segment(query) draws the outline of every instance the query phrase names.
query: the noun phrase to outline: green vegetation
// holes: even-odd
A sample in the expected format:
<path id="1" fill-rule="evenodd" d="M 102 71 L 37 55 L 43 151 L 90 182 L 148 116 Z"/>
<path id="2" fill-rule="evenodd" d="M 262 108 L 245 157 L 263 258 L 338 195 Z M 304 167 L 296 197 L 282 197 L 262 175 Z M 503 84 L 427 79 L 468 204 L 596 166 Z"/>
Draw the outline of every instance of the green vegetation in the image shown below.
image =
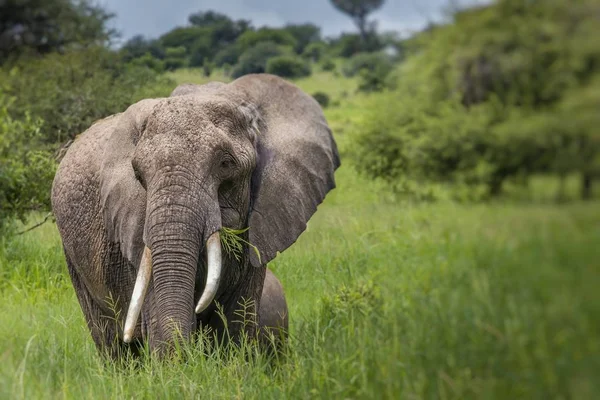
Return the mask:
<path id="1" fill-rule="evenodd" d="M 0 51 L 0 185 L 0 398 L 502 398 L 596 398 L 600 392 L 600 213 L 596 178 L 600 176 L 599 135 L 600 82 L 597 23 L 590 17 L 599 11 L 595 0 L 530 2 L 501 0 L 488 7 L 461 11 L 451 21 L 404 40 L 372 31 L 323 40 L 318 27 L 308 24 L 255 30 L 250 23 L 209 11 L 190 14 L 189 23 L 155 39 L 133 38 L 117 53 L 103 46 L 112 33 L 104 26 L 110 14 L 63 0 L 30 3 L 44 11 L 47 3 L 71 9 L 60 13 L 42 11 L 50 26 L 62 18 L 97 18 L 79 43 L 69 24 L 63 24 L 65 42 L 46 50 L 37 39 Z M 51 222 L 21 236 L 14 233 L 42 220 L 48 209 L 49 189 L 60 148 L 96 120 L 120 111 L 141 98 L 165 96 L 179 83 L 227 82 L 246 73 L 270 70 L 284 75 L 301 64 L 311 66 L 311 75 L 293 73 L 295 83 L 321 103 L 340 150 L 343 165 L 336 174 L 337 188 L 329 194 L 298 241 L 269 265 L 284 285 L 290 310 L 290 341 L 285 353 L 270 359 L 247 343 L 235 349 L 210 348 L 202 339 L 183 346 L 169 363 L 143 357 L 138 362 L 115 365 L 103 362 L 96 352 L 71 285 L 55 225 Z M 222 230 L 225 250 L 235 258 L 244 239 L 243 231 Z"/>
<path id="2" fill-rule="evenodd" d="M 270 58 L 267 63 L 265 72 L 287 78 L 298 78 L 308 76 L 311 74 L 310 66 L 301 58 L 297 56 L 279 56 Z"/>
<path id="3" fill-rule="evenodd" d="M 436 186 L 449 186 L 457 198 L 475 200 L 499 196 L 506 184 L 518 181 L 525 185 L 536 174 L 554 175 L 564 178 L 570 174 L 579 174 L 581 178 L 581 197 L 592 198 L 592 181 L 600 176 L 600 144 L 598 112 L 600 108 L 600 47 L 595 39 L 600 31 L 588 16 L 600 10 L 595 0 L 531 2 L 501 0 L 492 5 L 457 13 L 453 23 L 424 32 L 413 39 L 413 53 L 397 69 L 393 91 L 377 97 L 369 108 L 371 112 L 357 132 L 356 156 L 362 171 L 372 176 L 387 179 L 398 191 L 420 197 L 436 197 Z"/>
<path id="4" fill-rule="evenodd" d="M 290 54 L 289 48 L 280 45 L 275 42 L 269 41 L 263 41 L 251 47 L 243 53 L 238 62 L 231 73 L 232 77 L 235 78 L 248 74 L 255 73 L 264 73 L 266 70 L 268 61 L 272 58 L 278 57 L 286 54 Z"/>
<path id="5" fill-rule="evenodd" d="M 322 108 L 324 108 L 328 107 L 330 100 L 328 93 L 320 92 L 321 91 L 317 92 L 312 95 Z"/>

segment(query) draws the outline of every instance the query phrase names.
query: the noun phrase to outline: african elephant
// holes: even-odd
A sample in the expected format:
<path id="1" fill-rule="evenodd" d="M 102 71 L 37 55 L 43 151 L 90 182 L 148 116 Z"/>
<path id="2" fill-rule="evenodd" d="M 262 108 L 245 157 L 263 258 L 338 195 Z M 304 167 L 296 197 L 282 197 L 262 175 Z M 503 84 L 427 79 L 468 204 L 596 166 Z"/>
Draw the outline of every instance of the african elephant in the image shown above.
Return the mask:
<path id="1" fill-rule="evenodd" d="M 71 279 L 97 349 L 115 358 L 147 339 L 151 350 L 167 355 L 174 341 L 189 339 L 194 332 L 205 326 L 222 335 L 227 327 L 228 338 L 238 340 L 242 332 L 255 339 L 268 325 L 287 326 L 287 308 L 281 286 L 274 276 L 269 275 L 263 294 L 267 263 L 296 240 L 329 190 L 335 187 L 334 172 L 340 164 L 336 145 L 318 103 L 294 85 L 272 75 L 246 75 L 228 84 L 179 85 L 168 98 L 146 99 L 132 105 L 125 111 L 96 122 L 70 146 L 60 164 L 52 187 L 52 203 Z M 222 244 L 224 228 L 236 229 L 243 240 L 242 251 L 237 254 L 223 250 Z M 246 324 L 240 321 L 241 308 L 246 314 Z M 251 250 L 247 243 L 252 244 L 258 251 Z"/>

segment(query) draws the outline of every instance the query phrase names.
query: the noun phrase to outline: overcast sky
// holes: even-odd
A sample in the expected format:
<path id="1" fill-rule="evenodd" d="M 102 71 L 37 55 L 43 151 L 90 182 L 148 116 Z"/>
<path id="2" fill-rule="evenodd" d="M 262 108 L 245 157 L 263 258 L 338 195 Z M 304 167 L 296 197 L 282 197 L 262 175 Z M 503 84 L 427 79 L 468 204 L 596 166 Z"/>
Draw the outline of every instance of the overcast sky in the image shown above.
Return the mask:
<path id="1" fill-rule="evenodd" d="M 328 0 L 165 0 L 99 0 L 99 3 L 117 15 L 112 24 L 121 33 L 123 42 L 138 33 L 150 38 L 155 38 L 175 27 L 187 24 L 187 17 L 193 12 L 212 10 L 226 14 L 235 19 L 250 19 L 255 27 L 266 26 L 282 26 L 288 23 L 301 23 L 310 22 L 320 26 L 325 36 L 334 35 L 344 32 L 352 32 L 357 31 L 350 18 L 335 9 Z M 393 30 L 405 33 L 420 29 L 431 20 L 437 21 L 442 18 L 444 9 L 452 0 L 386 0 L 384 4 L 371 18 L 377 20 L 379 31 Z M 453 0 L 454 4 L 458 3 L 462 5 L 482 3 L 486 0 Z"/>

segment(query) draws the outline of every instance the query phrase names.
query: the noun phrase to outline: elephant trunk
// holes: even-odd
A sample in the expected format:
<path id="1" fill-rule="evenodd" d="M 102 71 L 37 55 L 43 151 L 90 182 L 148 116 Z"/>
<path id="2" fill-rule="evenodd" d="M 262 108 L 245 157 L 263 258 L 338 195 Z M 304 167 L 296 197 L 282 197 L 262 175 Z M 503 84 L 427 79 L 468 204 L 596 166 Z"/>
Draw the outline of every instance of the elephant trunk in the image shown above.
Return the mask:
<path id="1" fill-rule="evenodd" d="M 152 246 L 152 262 L 154 291 L 156 304 L 155 305 L 158 332 L 151 332 L 151 343 L 155 343 L 160 347 L 167 343 L 180 339 L 187 340 L 195 327 L 194 300 L 195 279 L 200 249 L 200 240 L 193 238 L 189 238 L 189 234 L 177 235 L 166 239 L 156 240 Z M 182 234 L 186 231 L 185 227 L 178 227 Z"/>
<path id="2" fill-rule="evenodd" d="M 175 341 L 188 339 L 196 326 L 194 295 L 197 273 L 207 276 L 205 288 L 197 307 L 203 309 L 211 303 L 217 291 L 221 275 L 221 253 L 219 233 L 221 221 L 218 203 L 211 199 L 198 200 L 194 202 L 198 206 L 192 207 L 175 204 L 170 198 L 166 203 L 149 210 L 146 222 L 146 240 L 147 248 L 144 252 L 126 321 L 124 341 L 131 340 L 131 336 L 139 315 L 145 289 L 151 279 L 153 284 L 152 323 L 148 325 L 151 347 L 163 350 Z M 207 263 L 198 263 L 201 255 L 206 257 Z M 207 265 L 206 271 L 196 271 L 199 266 Z M 141 293 L 141 300 L 135 297 Z"/>

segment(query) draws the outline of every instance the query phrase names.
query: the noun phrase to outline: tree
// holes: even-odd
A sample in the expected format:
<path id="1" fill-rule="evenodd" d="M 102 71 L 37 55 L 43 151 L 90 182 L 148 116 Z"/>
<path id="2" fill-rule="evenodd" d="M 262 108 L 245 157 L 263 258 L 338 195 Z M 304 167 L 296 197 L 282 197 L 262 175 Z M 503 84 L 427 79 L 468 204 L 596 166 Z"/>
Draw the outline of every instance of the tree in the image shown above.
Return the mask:
<path id="1" fill-rule="evenodd" d="M 121 49 L 121 53 L 125 62 L 128 62 L 137 58 L 144 57 L 148 54 L 157 59 L 163 59 L 165 56 L 165 50 L 159 42 L 158 40 L 148 40 L 142 35 L 136 35 L 126 42 Z"/>
<path id="2" fill-rule="evenodd" d="M 214 44 L 222 46 L 233 42 L 243 33 L 250 28 L 250 21 L 246 20 L 239 20 L 235 21 L 226 15 L 212 11 L 193 13 L 188 18 L 189 23 L 194 26 L 208 28 L 212 29 L 211 39 Z"/>
<path id="3" fill-rule="evenodd" d="M 530 2 L 519 0 L 500 0 L 493 4 L 465 10 L 455 14 L 453 23 L 431 28 L 412 39 L 419 51 L 411 50 L 398 74 L 396 91 L 379 95 L 363 125 L 357 128 L 356 151 L 357 165 L 368 174 L 388 179 L 405 192 L 421 191 L 429 183 L 455 186 L 460 197 L 479 198 L 499 196 L 506 181 L 523 181 L 535 174 L 549 174 L 560 177 L 580 173 L 582 198 L 592 197 L 592 180 L 600 178 L 600 144 L 598 110 L 600 106 L 600 52 L 597 46 L 590 46 L 587 38 L 598 37 L 600 33 L 597 22 L 591 17 L 600 11 L 597 0 L 550 0 L 543 2 Z"/>
<path id="4" fill-rule="evenodd" d="M 363 41 L 366 42 L 368 38 L 369 26 L 367 19 L 368 15 L 383 5 L 384 0 L 331 0 L 334 7 L 351 17 L 358 28 Z"/>
<path id="5" fill-rule="evenodd" d="M 291 24 L 286 26 L 284 29 L 288 32 L 295 38 L 297 42 L 294 49 L 297 54 L 302 54 L 307 46 L 311 43 L 321 41 L 321 31 L 319 27 L 313 24 L 305 23 L 306 24 L 293 25 Z"/>
<path id="6" fill-rule="evenodd" d="M 0 1 L 0 60 L 4 61 L 11 55 L 18 55 L 27 51 L 43 54 L 55 51 L 64 51 L 71 45 L 105 44 L 117 35 L 115 31 L 107 27 L 107 23 L 114 15 L 86 0 L 76 2 L 71 0 L 30 0 L 26 1 L 12 0 Z"/>
<path id="7" fill-rule="evenodd" d="M 265 72 L 287 78 L 297 78 L 310 76 L 311 72 L 310 65 L 300 57 L 296 55 L 291 56 L 287 55 L 272 57 L 267 61 L 266 70 Z"/>
<path id="8" fill-rule="evenodd" d="M 238 38 L 237 43 L 245 50 L 246 50 L 260 43 L 267 42 L 272 42 L 278 44 L 278 45 L 295 47 L 297 45 L 297 41 L 291 33 L 283 29 L 263 27 L 255 31 L 248 30 Z"/>
<path id="9" fill-rule="evenodd" d="M 266 70 L 268 60 L 274 57 L 284 55 L 291 53 L 291 49 L 280 45 L 277 43 L 270 41 L 265 41 L 258 43 L 244 52 L 240 57 L 238 62 L 232 72 L 232 77 L 237 78 L 244 75 L 252 73 L 264 73 Z"/>

